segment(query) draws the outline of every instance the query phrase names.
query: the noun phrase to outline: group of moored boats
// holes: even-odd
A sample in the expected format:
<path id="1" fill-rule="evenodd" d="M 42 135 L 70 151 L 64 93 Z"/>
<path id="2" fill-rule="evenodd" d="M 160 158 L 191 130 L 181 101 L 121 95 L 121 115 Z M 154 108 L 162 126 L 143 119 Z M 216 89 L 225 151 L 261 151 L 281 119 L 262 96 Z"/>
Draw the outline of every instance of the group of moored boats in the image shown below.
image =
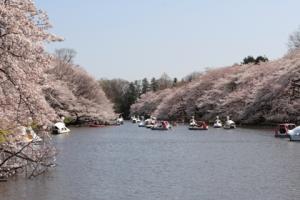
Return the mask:
<path id="1" fill-rule="evenodd" d="M 169 130 L 172 128 L 171 124 L 167 121 L 160 121 L 153 117 L 146 119 L 134 116 L 130 118 L 132 122 L 138 124 L 138 127 L 143 127 L 148 128 L 152 130 Z M 296 126 L 295 124 L 291 123 L 284 123 L 278 125 L 275 131 L 275 137 L 288 138 L 292 141 L 300 141 L 300 126 Z M 217 116 L 213 124 L 213 128 L 235 129 L 236 125 L 234 121 L 233 122 L 228 115 L 224 124 L 219 118 L 219 116 Z M 192 117 L 189 124 L 188 129 L 191 130 L 208 130 L 209 127 L 207 123 L 203 121 L 198 121 L 193 117 Z M 69 133 L 70 129 L 66 127 L 66 126 L 62 118 L 62 122 L 58 122 L 53 125 L 52 130 L 53 134 L 60 134 Z M 119 117 L 116 121 L 116 125 L 120 125 L 124 123 L 123 117 Z M 35 138 L 36 141 L 38 136 L 32 136 L 29 138 Z M 95 128 L 99 126 L 96 123 Z M 90 126 L 91 128 L 95 126 Z"/>
<path id="2" fill-rule="evenodd" d="M 155 118 L 156 117 L 151 117 L 145 120 L 144 119 L 143 117 L 134 117 L 136 116 L 131 117 L 131 123 L 137 123 L 138 125 L 138 127 L 143 127 L 148 128 L 154 130 L 169 130 L 172 128 L 171 124 L 167 121 L 160 121 Z M 235 122 L 230 119 L 228 115 L 227 119 L 223 125 L 222 121 L 220 120 L 218 116 L 217 117 L 213 125 L 214 128 L 221 128 L 223 127 L 225 129 L 232 129 L 236 128 L 236 126 Z M 190 121 L 188 128 L 190 130 L 208 130 L 208 125 L 206 122 L 202 121 L 197 121 L 193 116 L 192 119 Z"/>
<path id="3" fill-rule="evenodd" d="M 230 119 L 228 115 L 227 118 L 227 119 L 224 124 L 224 126 L 221 120 L 220 121 L 219 116 L 217 116 L 215 121 L 213 125 L 214 128 L 221 128 L 223 127 L 225 129 L 232 129 L 236 128 L 236 126 L 235 122 Z M 208 124 L 206 122 L 202 121 L 196 121 L 194 117 L 191 118 L 189 125 L 189 130 L 208 130 Z"/>
<path id="4" fill-rule="evenodd" d="M 152 130 L 170 130 L 172 127 L 168 121 L 158 121 L 155 117 L 151 117 L 147 119 L 144 120 L 143 116 L 141 119 L 138 117 L 133 116 L 131 119 L 132 123 L 137 123 L 138 125 L 138 127 L 143 127 L 148 128 Z"/>
<path id="5" fill-rule="evenodd" d="M 55 134 L 60 134 L 69 133 L 70 131 L 70 129 L 66 127 L 66 126 L 64 122 L 64 118 L 62 118 L 61 121 L 54 124 L 53 123 L 52 129 L 52 133 Z M 89 126 L 87 127 L 92 127 L 99 128 L 106 127 L 106 125 L 100 124 L 102 123 L 95 122 L 87 124 Z M 124 120 L 122 116 L 121 116 L 119 117 L 118 117 L 114 125 L 122 125 L 124 122 Z"/>

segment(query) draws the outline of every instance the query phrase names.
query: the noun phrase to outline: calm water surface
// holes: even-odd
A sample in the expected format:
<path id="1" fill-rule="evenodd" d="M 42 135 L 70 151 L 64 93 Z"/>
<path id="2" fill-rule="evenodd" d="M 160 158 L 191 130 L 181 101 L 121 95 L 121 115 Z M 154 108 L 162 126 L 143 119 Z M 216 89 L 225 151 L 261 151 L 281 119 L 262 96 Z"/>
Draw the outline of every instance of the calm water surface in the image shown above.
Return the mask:
<path id="1" fill-rule="evenodd" d="M 19 179 L 0 184 L 0 200 L 7 200 L 81 200 L 158 200 L 216 200 L 220 199 L 225 200 L 300 200 L 300 143 L 290 142 L 285 139 L 274 139 L 272 130 L 237 129 L 233 130 L 213 129 L 206 131 L 188 131 L 186 127 L 180 126 L 168 132 L 153 131 L 139 127 L 135 124 L 128 123 L 120 127 L 104 128 L 73 128 L 71 134 L 55 136 L 54 140 L 60 152 L 57 160 L 58 166 L 45 175 L 31 180 Z"/>

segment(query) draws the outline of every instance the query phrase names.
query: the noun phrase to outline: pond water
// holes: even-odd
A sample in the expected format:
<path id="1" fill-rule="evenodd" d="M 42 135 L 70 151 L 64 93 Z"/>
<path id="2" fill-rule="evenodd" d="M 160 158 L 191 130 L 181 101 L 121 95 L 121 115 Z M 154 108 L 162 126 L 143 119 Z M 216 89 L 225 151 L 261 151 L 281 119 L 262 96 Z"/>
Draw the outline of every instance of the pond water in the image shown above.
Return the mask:
<path id="1" fill-rule="evenodd" d="M 57 160 L 58 166 L 46 174 L 31 180 L 26 180 L 19 178 L 0 184 L 0 200 L 7 200 L 78 200 L 153 200 L 157 199 L 162 200 L 214 200 L 218 199 L 227 200 L 272 200 L 283 199 L 292 200 L 300 199 L 300 143 L 274 138 L 272 130 L 246 129 L 237 128 L 233 130 L 215 129 L 211 128 L 207 131 L 189 131 L 186 126 L 179 126 L 170 131 L 154 131 L 144 128 L 138 128 L 136 124 L 126 123 L 120 127 L 98 128 L 73 128 L 71 134 L 54 136 L 54 141 L 59 151 Z"/>

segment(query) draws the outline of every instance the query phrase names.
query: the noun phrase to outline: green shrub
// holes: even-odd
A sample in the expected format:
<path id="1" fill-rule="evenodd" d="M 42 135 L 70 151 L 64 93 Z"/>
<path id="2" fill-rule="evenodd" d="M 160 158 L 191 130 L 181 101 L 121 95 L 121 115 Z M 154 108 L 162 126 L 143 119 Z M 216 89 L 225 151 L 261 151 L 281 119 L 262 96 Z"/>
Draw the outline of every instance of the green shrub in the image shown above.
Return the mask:
<path id="1" fill-rule="evenodd" d="M 6 142 L 6 136 L 9 134 L 11 134 L 11 131 L 7 130 L 0 130 L 0 144 Z"/>
<path id="2" fill-rule="evenodd" d="M 64 123 L 67 125 L 72 123 L 74 120 L 72 117 L 65 117 L 64 119 Z"/>

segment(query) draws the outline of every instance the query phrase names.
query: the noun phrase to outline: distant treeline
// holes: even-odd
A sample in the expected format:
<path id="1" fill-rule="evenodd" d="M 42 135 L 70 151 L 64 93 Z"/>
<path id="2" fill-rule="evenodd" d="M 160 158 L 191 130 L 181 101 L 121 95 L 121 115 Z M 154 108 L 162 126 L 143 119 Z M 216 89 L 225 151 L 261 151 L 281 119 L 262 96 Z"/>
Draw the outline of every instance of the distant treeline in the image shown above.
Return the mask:
<path id="1" fill-rule="evenodd" d="M 100 85 L 108 98 L 114 104 L 114 108 L 115 112 L 119 114 L 128 119 L 130 115 L 130 109 L 131 105 L 135 103 L 139 99 L 142 94 L 149 92 L 157 92 L 165 89 L 170 88 L 180 87 L 191 82 L 204 73 L 197 72 L 193 72 L 186 76 L 180 80 L 176 78 L 171 78 L 168 74 L 164 73 L 158 79 L 154 77 L 150 79 L 146 78 L 140 79 L 142 80 L 137 80 L 130 82 L 126 80 L 120 79 L 103 79 L 99 80 Z M 255 64 L 259 64 L 261 62 L 267 62 L 268 58 L 264 56 L 258 56 L 256 59 L 252 56 L 248 56 L 243 59 L 242 65 L 251 63 Z"/>
<path id="2" fill-rule="evenodd" d="M 162 74 L 160 78 L 156 79 L 154 77 L 150 79 L 145 78 L 131 82 L 121 79 L 111 79 L 113 80 L 103 79 L 99 80 L 100 85 L 108 98 L 114 105 L 114 110 L 125 118 L 129 118 L 131 105 L 137 102 L 138 99 L 142 98 L 146 103 L 149 107 L 154 107 L 152 103 L 147 104 L 147 100 L 144 96 L 158 96 L 154 94 L 167 93 L 166 89 L 170 89 L 174 92 L 178 88 L 183 88 L 184 85 L 189 86 L 191 82 L 201 82 L 204 76 L 205 75 L 210 74 L 211 69 L 208 68 L 205 72 L 194 72 L 179 80 L 177 78 L 173 78 L 169 77 L 166 73 Z M 262 64 L 270 60 L 265 56 L 260 55 L 256 57 L 249 55 L 242 60 L 240 64 L 236 64 L 233 66 L 239 65 L 238 69 L 245 70 L 246 67 L 256 66 L 257 71 L 259 69 L 264 70 L 268 65 Z M 289 36 L 288 43 L 288 48 L 289 52 L 293 52 L 300 48 L 300 28 Z M 230 81 L 225 88 L 230 91 L 234 91 L 237 87 L 236 81 Z M 213 76 L 213 80 L 218 82 L 218 78 Z M 140 109 L 139 111 L 141 114 L 142 112 Z"/>
<path id="3" fill-rule="evenodd" d="M 120 114 L 125 118 L 129 118 L 130 114 L 130 109 L 131 105 L 135 103 L 136 101 L 141 95 L 151 91 L 154 92 L 168 88 L 176 87 L 185 83 L 192 80 L 192 77 L 188 77 L 179 81 L 175 78 L 173 79 L 169 77 L 165 72 L 159 79 L 153 78 L 149 80 L 146 77 L 141 80 L 137 80 L 130 82 L 126 80 L 120 79 L 111 79 L 113 80 L 104 79 L 98 80 L 103 90 L 110 101 L 114 103 L 115 112 Z"/>

